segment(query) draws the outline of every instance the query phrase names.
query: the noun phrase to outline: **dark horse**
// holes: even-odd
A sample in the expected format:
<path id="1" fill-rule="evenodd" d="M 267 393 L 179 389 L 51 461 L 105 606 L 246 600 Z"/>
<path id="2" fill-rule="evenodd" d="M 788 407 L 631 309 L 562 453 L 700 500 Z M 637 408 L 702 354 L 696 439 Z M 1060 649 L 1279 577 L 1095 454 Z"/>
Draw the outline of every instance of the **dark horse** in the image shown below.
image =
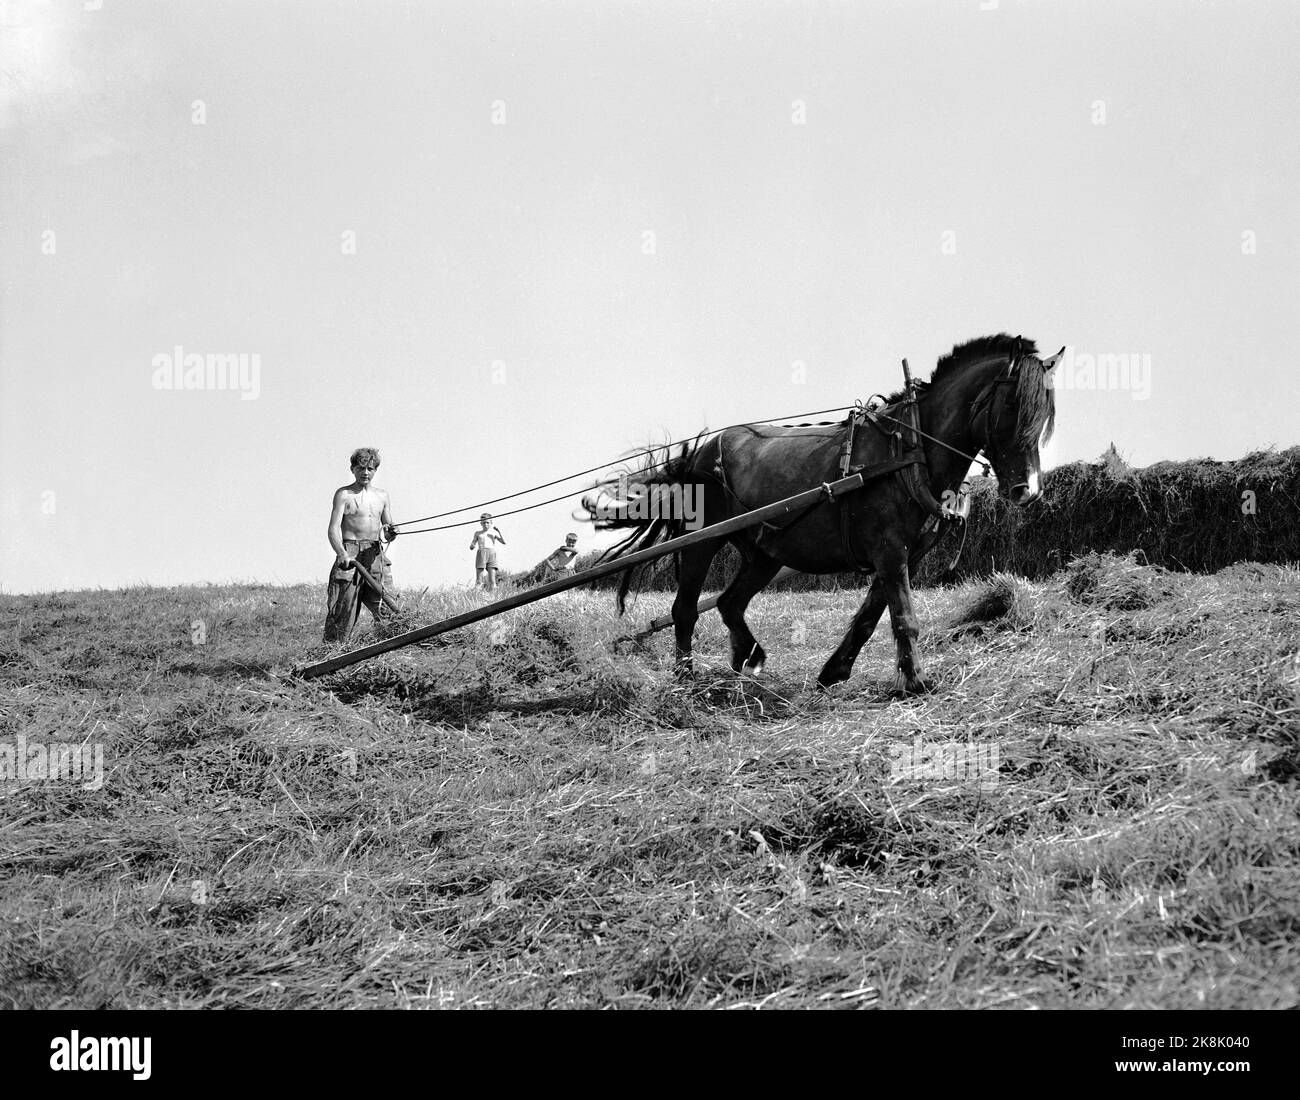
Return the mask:
<path id="1" fill-rule="evenodd" d="M 746 623 L 743 612 L 783 566 L 815 574 L 858 570 L 875 572 L 872 584 L 850 627 L 817 678 L 823 687 L 847 680 L 857 655 L 888 605 L 897 649 L 896 690 L 927 691 L 917 655 L 918 630 L 908 575 L 937 540 L 932 534 L 950 511 L 936 501 L 952 502 L 980 449 L 989 457 L 1002 495 L 1018 505 L 1028 505 L 1040 495 L 1040 442 L 1050 437 L 1056 408 L 1049 374 L 1064 353 L 1041 360 L 1032 341 L 1003 334 L 963 343 L 939 361 L 928 384 L 917 382 L 916 420 L 908 420 L 907 391 L 893 395 L 875 418 L 859 422 L 852 431 L 850 469 L 862 468 L 865 486 L 832 501 L 830 496 L 778 527 L 765 524 L 692 546 L 678 553 L 678 589 L 672 609 L 679 673 L 690 675 L 698 598 L 711 561 L 728 540 L 736 546 L 745 562 L 716 604 L 730 635 L 733 670 L 757 675 L 767 656 Z M 650 462 L 628 480 L 641 506 L 611 508 L 587 497 L 583 504 L 601 528 L 633 528 L 631 535 L 604 555 L 612 559 L 686 532 L 682 509 L 644 506 L 682 503 L 684 493 L 700 508 L 691 527 L 710 525 L 841 477 L 841 454 L 850 435 L 850 419 L 844 423 L 798 427 L 742 426 L 700 436 L 664 462 Z M 617 598 L 622 613 L 628 593 L 644 580 L 645 567 L 624 573 Z M 925 462 L 873 474 L 873 469 L 894 459 L 920 458 Z M 919 426 L 920 439 L 906 430 Z"/>

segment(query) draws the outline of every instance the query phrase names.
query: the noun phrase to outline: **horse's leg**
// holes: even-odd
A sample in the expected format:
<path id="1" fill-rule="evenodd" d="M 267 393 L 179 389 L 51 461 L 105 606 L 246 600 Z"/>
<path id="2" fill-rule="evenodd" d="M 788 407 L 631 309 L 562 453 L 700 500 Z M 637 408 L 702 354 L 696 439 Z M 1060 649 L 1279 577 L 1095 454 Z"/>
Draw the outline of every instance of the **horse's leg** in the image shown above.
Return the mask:
<path id="1" fill-rule="evenodd" d="M 897 672 L 894 682 L 894 690 L 903 693 L 921 693 L 930 690 L 922 676 L 916 643 L 919 633 L 917 619 L 913 606 L 908 565 L 905 558 L 892 567 L 882 571 L 888 595 L 891 618 L 897 653 Z"/>
<path id="2" fill-rule="evenodd" d="M 734 671 L 756 676 L 761 672 L 766 659 L 766 653 L 754 637 L 745 620 L 744 613 L 752 598 L 767 585 L 781 568 L 780 563 L 755 548 L 750 559 L 741 569 L 717 601 L 717 609 L 730 634 L 732 651 L 731 667 Z"/>
<path id="3" fill-rule="evenodd" d="M 674 626 L 676 658 L 675 673 L 678 678 L 688 678 L 693 674 L 694 666 L 692 651 L 693 632 L 698 618 L 698 600 L 711 562 L 723 545 L 725 540 L 719 539 L 702 543 L 682 551 L 680 555 L 677 592 L 672 608 L 672 617 Z"/>
<path id="4" fill-rule="evenodd" d="M 859 651 L 872 635 L 888 603 L 888 596 L 883 578 L 879 573 L 874 578 L 866 598 L 855 615 L 849 629 L 820 672 L 818 682 L 823 688 L 848 679 Z"/>

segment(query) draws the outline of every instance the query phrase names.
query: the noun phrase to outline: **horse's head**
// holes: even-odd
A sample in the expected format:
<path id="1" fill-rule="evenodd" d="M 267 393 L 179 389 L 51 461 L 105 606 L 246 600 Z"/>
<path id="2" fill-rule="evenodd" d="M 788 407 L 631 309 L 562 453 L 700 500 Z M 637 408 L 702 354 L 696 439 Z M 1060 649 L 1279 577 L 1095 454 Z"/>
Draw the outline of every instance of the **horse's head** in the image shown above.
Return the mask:
<path id="1" fill-rule="evenodd" d="M 973 406 L 972 431 L 990 460 L 997 477 L 1000 494 L 1017 505 L 1028 505 L 1040 496 L 1040 444 L 1050 439 L 1054 424 L 1055 409 L 1054 392 L 1048 377 L 1064 354 L 1064 347 L 1055 355 L 1043 360 L 1035 354 L 1013 351 L 998 368 L 997 374 L 980 393 Z"/>

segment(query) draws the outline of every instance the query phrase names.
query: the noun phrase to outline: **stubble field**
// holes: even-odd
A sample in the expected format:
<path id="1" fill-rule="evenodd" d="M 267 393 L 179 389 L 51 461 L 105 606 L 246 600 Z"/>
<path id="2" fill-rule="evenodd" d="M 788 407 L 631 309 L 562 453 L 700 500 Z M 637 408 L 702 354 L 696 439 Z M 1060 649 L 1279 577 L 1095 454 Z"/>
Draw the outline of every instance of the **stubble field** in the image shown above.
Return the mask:
<path id="1" fill-rule="evenodd" d="M 938 690 L 921 698 L 889 697 L 893 639 L 879 629 L 848 683 L 822 694 L 812 682 L 862 593 L 765 593 L 749 616 L 771 659 L 761 682 L 739 681 L 725 668 L 726 638 L 715 613 L 700 619 L 698 683 L 674 685 L 667 635 L 638 650 L 611 644 L 670 602 L 656 593 L 619 621 L 608 593 L 571 593 L 307 684 L 287 675 L 321 648 L 322 591 L 250 585 L 0 597 L 0 744 L 101 743 L 105 782 L 95 791 L 67 779 L 0 778 L 0 997 L 9 1007 L 826 1008 L 1297 1007 L 1300 996 L 1300 571 L 1241 563 L 1209 577 L 1166 572 L 1095 555 L 1040 584 L 1006 578 L 920 593 L 923 656 Z M 415 619 L 427 622 L 486 598 L 453 590 L 407 594 Z"/>

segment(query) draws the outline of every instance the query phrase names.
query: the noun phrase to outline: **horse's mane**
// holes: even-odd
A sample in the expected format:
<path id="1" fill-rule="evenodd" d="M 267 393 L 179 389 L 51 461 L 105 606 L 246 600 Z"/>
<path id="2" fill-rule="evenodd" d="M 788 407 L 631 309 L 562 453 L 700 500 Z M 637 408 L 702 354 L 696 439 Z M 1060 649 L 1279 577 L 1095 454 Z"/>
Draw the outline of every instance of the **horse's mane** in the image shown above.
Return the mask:
<path id="1" fill-rule="evenodd" d="M 953 347 L 952 351 L 938 360 L 929 382 L 916 382 L 918 395 L 923 395 L 929 387 L 973 362 L 1001 355 L 1013 356 L 1038 355 L 1036 341 L 1023 337 L 1000 333 L 973 339 Z M 1023 445 L 1028 446 L 1041 437 L 1045 441 L 1052 436 L 1055 411 L 1054 390 L 1026 371 L 1019 371 L 1016 388 L 1017 410 L 1017 436 Z M 906 396 L 906 390 L 899 390 L 887 398 L 887 404 L 894 404 Z"/>
<path id="2" fill-rule="evenodd" d="M 1038 350 L 1034 341 L 1020 336 L 1011 336 L 1005 333 L 977 338 L 953 347 L 952 351 L 939 360 L 931 377 L 931 383 L 936 382 L 972 360 L 1001 355 L 1036 355 Z"/>

